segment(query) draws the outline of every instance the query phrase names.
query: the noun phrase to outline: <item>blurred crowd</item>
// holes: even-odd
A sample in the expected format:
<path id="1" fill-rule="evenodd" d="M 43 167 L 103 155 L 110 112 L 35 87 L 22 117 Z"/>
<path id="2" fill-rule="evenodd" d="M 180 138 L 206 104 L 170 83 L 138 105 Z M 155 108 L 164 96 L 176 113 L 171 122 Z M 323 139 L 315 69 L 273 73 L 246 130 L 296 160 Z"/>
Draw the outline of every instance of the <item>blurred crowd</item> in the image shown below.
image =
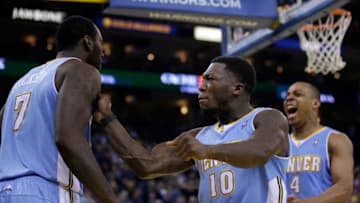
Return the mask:
<path id="1" fill-rule="evenodd" d="M 197 198 L 199 179 L 197 172 L 194 168 L 185 172 L 174 175 L 171 175 L 151 180 L 142 180 L 137 178 L 134 174 L 112 149 L 106 135 L 100 130 L 96 130 L 92 137 L 93 149 L 102 169 L 112 186 L 117 195 L 119 203 L 198 203 Z M 356 166 L 355 171 L 354 190 L 353 195 L 349 203 L 360 203 L 360 166 Z M 134 130 L 128 128 L 129 134 L 143 145 L 150 149 L 157 143 L 150 143 L 140 139 L 138 133 Z M 96 203 L 95 199 L 89 191 L 85 189 L 85 203 Z"/>

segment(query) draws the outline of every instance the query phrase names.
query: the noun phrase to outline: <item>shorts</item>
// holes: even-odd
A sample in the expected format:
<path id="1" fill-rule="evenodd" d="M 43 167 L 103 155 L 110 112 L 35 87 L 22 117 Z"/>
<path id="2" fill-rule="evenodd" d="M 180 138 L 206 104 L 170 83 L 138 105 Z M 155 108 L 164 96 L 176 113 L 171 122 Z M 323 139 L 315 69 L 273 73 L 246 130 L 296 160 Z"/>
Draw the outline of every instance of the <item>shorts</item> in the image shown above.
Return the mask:
<path id="1" fill-rule="evenodd" d="M 26 176 L 18 178 L 4 181 L 0 181 L 0 203 L 79 203 L 83 202 L 82 197 L 79 193 L 70 192 L 58 184 L 49 181 L 45 179 L 38 176 Z"/>

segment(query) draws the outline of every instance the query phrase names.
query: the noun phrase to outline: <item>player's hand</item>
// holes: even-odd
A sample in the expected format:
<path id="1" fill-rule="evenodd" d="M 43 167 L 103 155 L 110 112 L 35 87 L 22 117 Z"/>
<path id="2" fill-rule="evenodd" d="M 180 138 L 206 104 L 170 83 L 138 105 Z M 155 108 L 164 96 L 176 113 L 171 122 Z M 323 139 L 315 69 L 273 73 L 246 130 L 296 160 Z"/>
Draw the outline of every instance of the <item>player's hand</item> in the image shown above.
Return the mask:
<path id="1" fill-rule="evenodd" d="M 111 106 L 112 106 L 111 102 L 111 98 L 110 95 L 106 94 L 101 94 L 99 97 L 96 111 L 94 114 L 95 121 L 98 122 L 107 116 L 111 114 L 112 114 Z"/>
<path id="2" fill-rule="evenodd" d="M 195 140 L 195 135 L 201 130 L 199 129 L 195 130 L 191 130 L 183 133 L 175 139 L 167 142 L 167 146 L 176 153 L 176 155 L 182 158 L 183 160 L 188 161 L 192 159 L 197 160 L 201 160 L 207 158 L 209 153 L 209 148 L 208 146 L 201 143 L 196 139 Z"/>
<path id="3" fill-rule="evenodd" d="M 298 198 L 294 196 L 288 196 L 287 201 L 287 203 L 304 203 L 306 202 L 302 199 Z"/>

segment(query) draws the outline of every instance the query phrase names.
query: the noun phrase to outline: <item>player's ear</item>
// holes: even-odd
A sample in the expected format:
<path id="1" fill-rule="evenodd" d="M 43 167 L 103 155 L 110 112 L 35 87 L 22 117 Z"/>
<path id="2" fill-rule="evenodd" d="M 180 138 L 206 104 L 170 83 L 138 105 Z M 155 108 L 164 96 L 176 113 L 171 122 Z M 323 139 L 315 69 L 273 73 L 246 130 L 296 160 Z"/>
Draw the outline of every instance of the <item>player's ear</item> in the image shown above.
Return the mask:
<path id="1" fill-rule="evenodd" d="M 245 89 L 244 90 L 245 85 L 242 83 L 235 83 L 234 88 L 234 92 L 233 90 L 234 94 L 235 95 L 240 95 Z"/>
<path id="2" fill-rule="evenodd" d="M 90 51 L 94 50 L 93 49 L 94 44 L 93 41 L 89 35 L 85 35 L 83 39 L 83 42 L 86 50 Z"/>
<path id="3" fill-rule="evenodd" d="M 313 107 L 318 108 L 319 108 L 321 104 L 319 100 L 315 99 L 313 101 Z"/>

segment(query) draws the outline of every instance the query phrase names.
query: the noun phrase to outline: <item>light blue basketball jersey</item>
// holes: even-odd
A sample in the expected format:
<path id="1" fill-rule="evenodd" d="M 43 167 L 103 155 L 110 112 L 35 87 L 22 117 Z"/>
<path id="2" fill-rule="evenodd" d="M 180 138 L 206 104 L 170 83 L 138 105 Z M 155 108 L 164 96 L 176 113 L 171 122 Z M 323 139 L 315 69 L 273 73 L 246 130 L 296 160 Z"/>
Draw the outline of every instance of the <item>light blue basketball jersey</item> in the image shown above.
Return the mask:
<path id="1" fill-rule="evenodd" d="M 15 83 L 8 96 L 6 103 L 2 124 L 2 137 L 0 151 L 0 182 L 27 176 L 39 176 L 47 180 L 60 185 L 73 191 L 78 193 L 82 193 L 82 187 L 79 181 L 71 172 L 60 155 L 55 142 L 55 115 L 58 93 L 55 84 L 55 74 L 58 66 L 69 60 L 74 58 L 66 57 L 68 58 L 59 58 L 34 68 Z M 90 132 L 89 127 L 84 134 L 90 142 Z"/>
<path id="2" fill-rule="evenodd" d="M 328 142 L 329 136 L 334 130 L 328 127 L 322 127 L 304 140 L 297 140 L 292 134 L 289 136 L 290 144 L 291 154 L 286 172 L 287 172 L 287 185 L 289 194 L 294 195 L 301 198 L 305 198 L 313 196 L 317 196 L 333 185 L 330 168 L 330 161 L 328 155 Z"/>
<path id="3" fill-rule="evenodd" d="M 198 198 L 201 203 L 273 203 L 286 202 L 287 195 L 285 183 L 285 171 L 288 161 L 288 157 L 282 157 L 274 156 L 264 165 L 252 168 L 238 168 L 227 163 L 215 160 L 197 160 L 195 164 L 199 172 L 200 178 L 200 182 Z M 216 125 L 208 126 L 200 131 L 196 138 L 203 144 L 211 145 L 243 141 L 249 139 L 255 130 L 253 123 L 255 116 L 260 112 L 270 108 L 257 108 L 233 123 L 223 132 L 218 131 Z"/>

